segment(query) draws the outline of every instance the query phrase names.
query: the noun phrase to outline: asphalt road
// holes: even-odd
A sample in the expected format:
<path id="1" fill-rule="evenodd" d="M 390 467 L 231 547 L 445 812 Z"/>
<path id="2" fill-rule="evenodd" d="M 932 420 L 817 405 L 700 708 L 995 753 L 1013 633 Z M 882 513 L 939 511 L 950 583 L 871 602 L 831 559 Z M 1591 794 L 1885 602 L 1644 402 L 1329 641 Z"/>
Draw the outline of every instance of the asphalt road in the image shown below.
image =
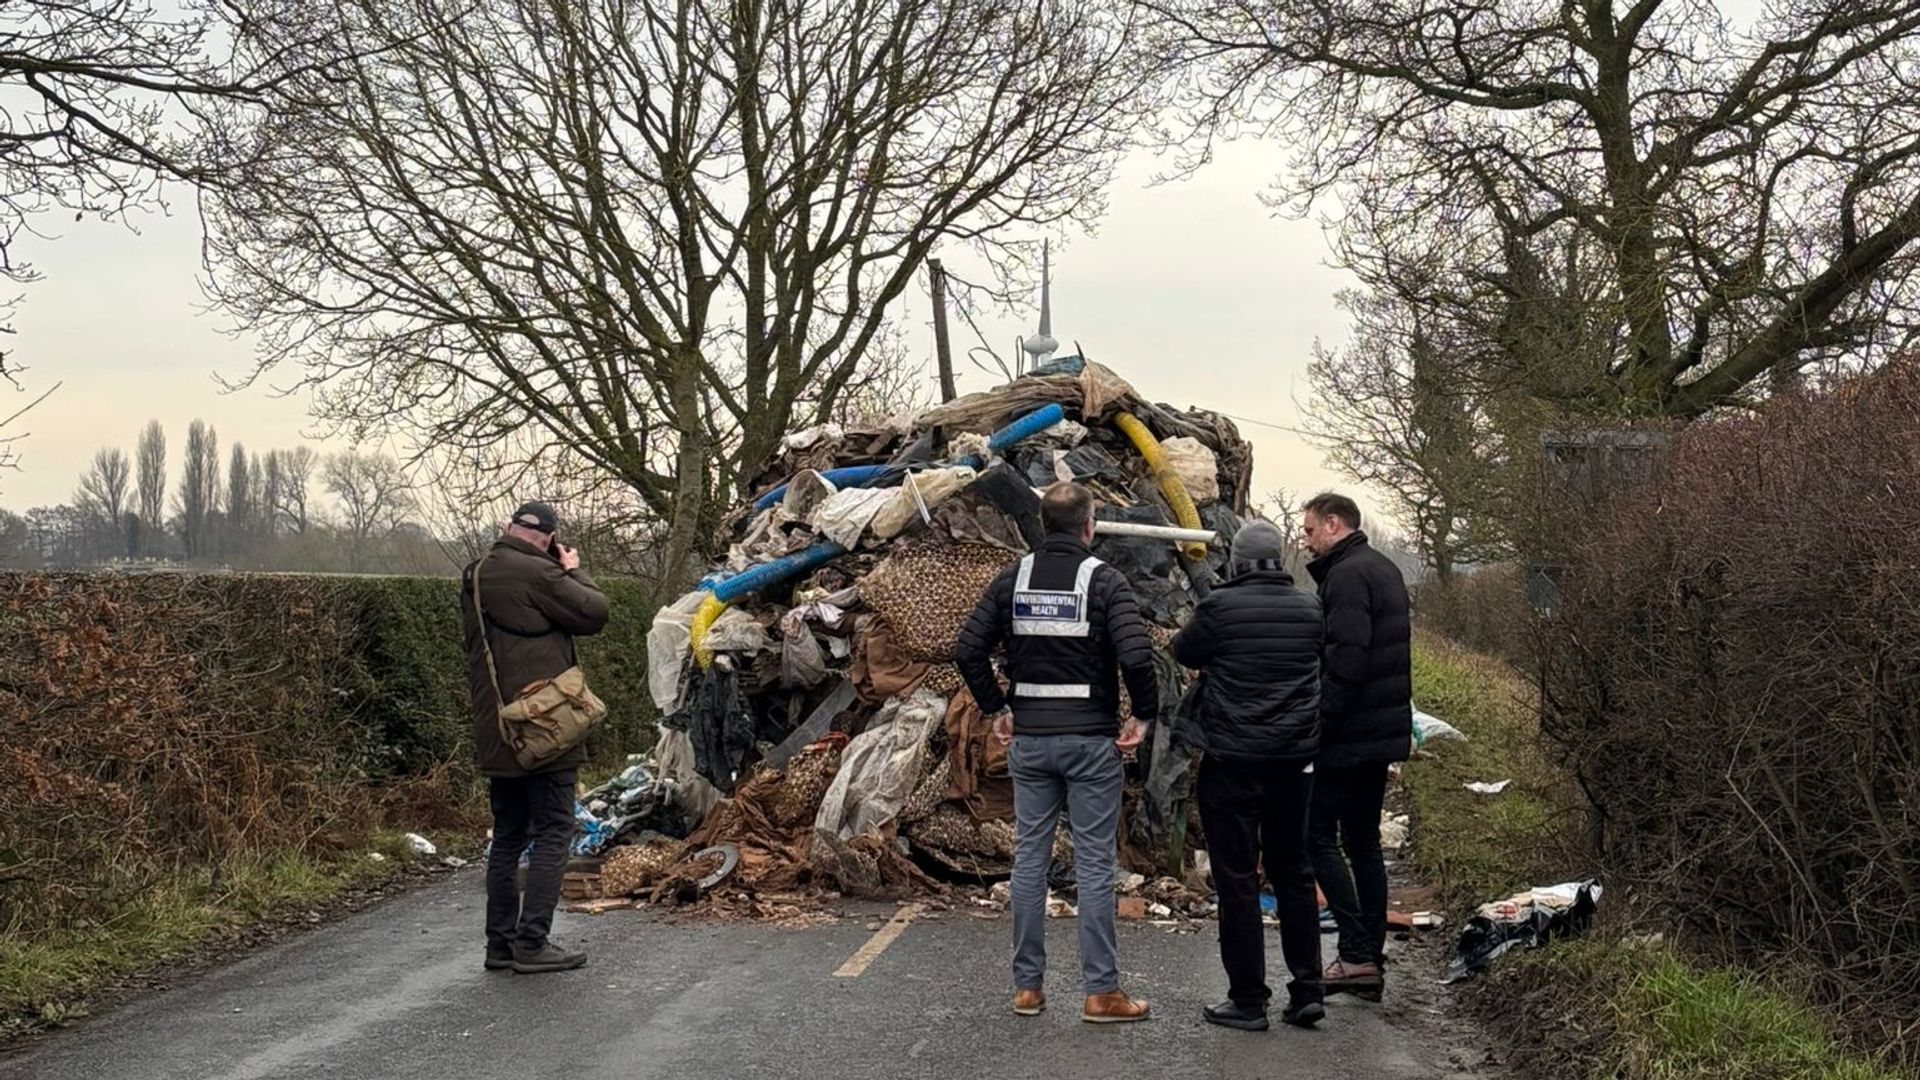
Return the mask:
<path id="1" fill-rule="evenodd" d="M 481 970 L 479 880 L 470 872 L 293 940 L 167 992 L 155 994 L 0 1061 L 5 1080 L 255 1080 L 310 1077 L 435 1080 L 756 1077 L 932 1078 L 1309 1077 L 1313 1080 L 1465 1080 L 1461 1052 L 1450 1049 L 1438 991 L 1403 967 L 1384 1007 L 1336 1000 L 1320 1030 L 1243 1033 L 1208 1027 L 1198 1011 L 1224 991 L 1212 936 L 1122 924 L 1123 984 L 1152 1001 L 1157 1018 L 1144 1024 L 1097 1027 L 1080 1022 L 1071 921 L 1050 925 L 1053 1006 L 1038 1018 L 1015 1018 L 1006 1009 L 1008 923 L 954 911 L 916 919 L 855 978 L 834 974 L 870 941 L 893 907 L 867 906 L 835 924 L 794 929 L 667 919 L 641 912 L 561 916 L 555 936 L 592 952 L 588 968 L 563 975 L 518 976 Z"/>

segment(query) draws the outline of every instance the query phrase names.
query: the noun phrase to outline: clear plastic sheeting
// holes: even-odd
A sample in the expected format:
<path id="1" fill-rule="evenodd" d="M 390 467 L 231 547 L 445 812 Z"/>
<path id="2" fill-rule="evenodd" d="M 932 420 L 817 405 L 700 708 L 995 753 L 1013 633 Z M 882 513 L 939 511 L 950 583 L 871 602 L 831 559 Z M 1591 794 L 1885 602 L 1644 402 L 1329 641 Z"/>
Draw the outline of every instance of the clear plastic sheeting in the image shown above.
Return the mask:
<path id="1" fill-rule="evenodd" d="M 876 516 L 896 494 L 892 489 L 855 488 L 835 492 L 814 513 L 811 520 L 823 536 L 849 549 L 856 547 Z"/>
<path id="2" fill-rule="evenodd" d="M 679 805 L 692 821 L 702 820 L 723 798 L 722 792 L 697 772 L 696 755 L 690 736 L 683 730 L 661 726 L 653 753 L 653 762 L 658 775 L 673 783 Z"/>
<path id="3" fill-rule="evenodd" d="M 931 733 L 944 722 L 948 701 L 944 697 L 923 689 L 904 699 L 893 698 L 881 709 L 874 727 L 851 741 L 841 756 L 840 769 L 822 801 L 815 823 L 816 831 L 842 841 L 877 830 L 890 823 L 912 795 L 926 764 Z"/>
<path id="4" fill-rule="evenodd" d="M 647 638 L 649 691 L 656 707 L 663 713 L 670 713 L 678 708 L 683 684 L 682 679 L 691 637 L 691 624 L 706 595 L 703 591 L 693 591 L 657 612 Z"/>
<path id="5" fill-rule="evenodd" d="M 880 540 L 892 539 L 915 523 L 929 524 L 933 510 L 969 485 L 976 476 L 975 470 L 965 465 L 906 474 L 900 487 L 889 491 L 890 497 L 871 520 L 869 527 L 872 536 Z"/>

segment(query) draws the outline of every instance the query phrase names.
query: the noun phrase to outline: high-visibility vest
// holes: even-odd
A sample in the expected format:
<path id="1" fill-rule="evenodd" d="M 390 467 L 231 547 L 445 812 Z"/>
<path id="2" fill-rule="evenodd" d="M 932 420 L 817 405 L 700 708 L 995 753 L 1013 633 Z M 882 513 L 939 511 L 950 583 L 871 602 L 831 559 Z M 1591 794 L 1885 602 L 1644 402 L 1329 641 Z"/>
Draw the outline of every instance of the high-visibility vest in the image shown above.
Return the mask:
<path id="1" fill-rule="evenodd" d="M 1018 649 L 1019 638 L 1076 639 L 1081 643 L 1081 662 L 1072 665 L 1076 671 L 1091 672 L 1098 664 L 1089 624 L 1089 589 L 1094 573 L 1103 563 L 1090 555 L 1079 564 L 1072 587 L 1066 590 L 1036 590 L 1030 583 L 1037 556 L 1029 554 L 1021 561 L 1014 585 L 1010 649 Z M 1093 695 L 1090 682 L 1036 681 L 1016 677 L 1013 681 L 1013 696 L 1028 698 L 1088 699 Z M 1058 647 L 1047 649 L 1050 654 L 1048 667 L 1065 667 L 1071 658 L 1060 656 Z"/>

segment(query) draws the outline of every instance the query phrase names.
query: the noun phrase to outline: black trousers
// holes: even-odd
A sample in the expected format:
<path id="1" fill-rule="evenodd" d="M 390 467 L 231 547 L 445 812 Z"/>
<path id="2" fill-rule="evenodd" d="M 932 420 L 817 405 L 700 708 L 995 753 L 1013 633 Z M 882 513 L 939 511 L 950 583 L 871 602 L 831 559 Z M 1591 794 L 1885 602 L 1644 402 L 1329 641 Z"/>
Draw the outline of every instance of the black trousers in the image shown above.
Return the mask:
<path id="1" fill-rule="evenodd" d="M 1222 762 L 1209 758 L 1203 762 L 1198 778 L 1197 793 L 1219 905 L 1219 937 L 1222 961 L 1229 980 L 1229 997 L 1238 1004 L 1264 1005 L 1273 995 L 1266 981 L 1264 928 L 1261 915 L 1258 867 L 1262 861 L 1276 897 L 1283 955 L 1290 977 L 1287 988 L 1291 1004 L 1322 1000 L 1319 921 L 1313 876 L 1306 853 L 1307 823 L 1313 780 L 1304 763 L 1263 765 Z"/>
<path id="2" fill-rule="evenodd" d="M 1339 958 L 1346 963 L 1385 963 L 1384 945 L 1387 926 L 1388 885 L 1379 827 L 1388 776 L 1387 765 L 1340 769 L 1316 769 L 1309 839 L 1315 876 L 1339 928 Z"/>
<path id="3" fill-rule="evenodd" d="M 487 941 L 490 948 L 501 949 L 516 945 L 534 951 L 546 943 L 561 890 L 575 824 L 573 813 L 576 774 L 572 769 L 523 777 L 490 779 L 489 793 L 494 822 L 493 839 L 487 867 Z M 518 861 L 530 840 L 533 844 L 523 898 L 517 879 Z"/>

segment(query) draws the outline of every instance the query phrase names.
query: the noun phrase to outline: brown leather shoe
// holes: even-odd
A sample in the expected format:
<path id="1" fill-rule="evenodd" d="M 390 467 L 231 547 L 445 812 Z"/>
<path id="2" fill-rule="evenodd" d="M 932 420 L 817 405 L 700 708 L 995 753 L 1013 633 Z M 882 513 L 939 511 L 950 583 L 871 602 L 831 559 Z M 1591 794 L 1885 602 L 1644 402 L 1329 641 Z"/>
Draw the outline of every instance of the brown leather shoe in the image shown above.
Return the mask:
<path id="1" fill-rule="evenodd" d="M 1013 1012 L 1020 1016 L 1035 1016 L 1043 1012 L 1046 1006 L 1045 995 L 1041 990 L 1017 990 L 1013 999 Z"/>
<path id="2" fill-rule="evenodd" d="M 1124 991 L 1115 991 L 1111 993 L 1087 996 L 1083 1009 L 1083 1020 L 1090 1023 L 1125 1023 L 1147 1020 L 1150 1013 L 1148 1001 L 1131 999 Z"/>
<path id="3" fill-rule="evenodd" d="M 1370 963 L 1359 964 L 1336 960 L 1325 968 L 1320 984 L 1327 995 L 1347 994 L 1364 1001 L 1377 1002 L 1382 1001 L 1384 985 L 1384 973 L 1378 965 Z"/>

